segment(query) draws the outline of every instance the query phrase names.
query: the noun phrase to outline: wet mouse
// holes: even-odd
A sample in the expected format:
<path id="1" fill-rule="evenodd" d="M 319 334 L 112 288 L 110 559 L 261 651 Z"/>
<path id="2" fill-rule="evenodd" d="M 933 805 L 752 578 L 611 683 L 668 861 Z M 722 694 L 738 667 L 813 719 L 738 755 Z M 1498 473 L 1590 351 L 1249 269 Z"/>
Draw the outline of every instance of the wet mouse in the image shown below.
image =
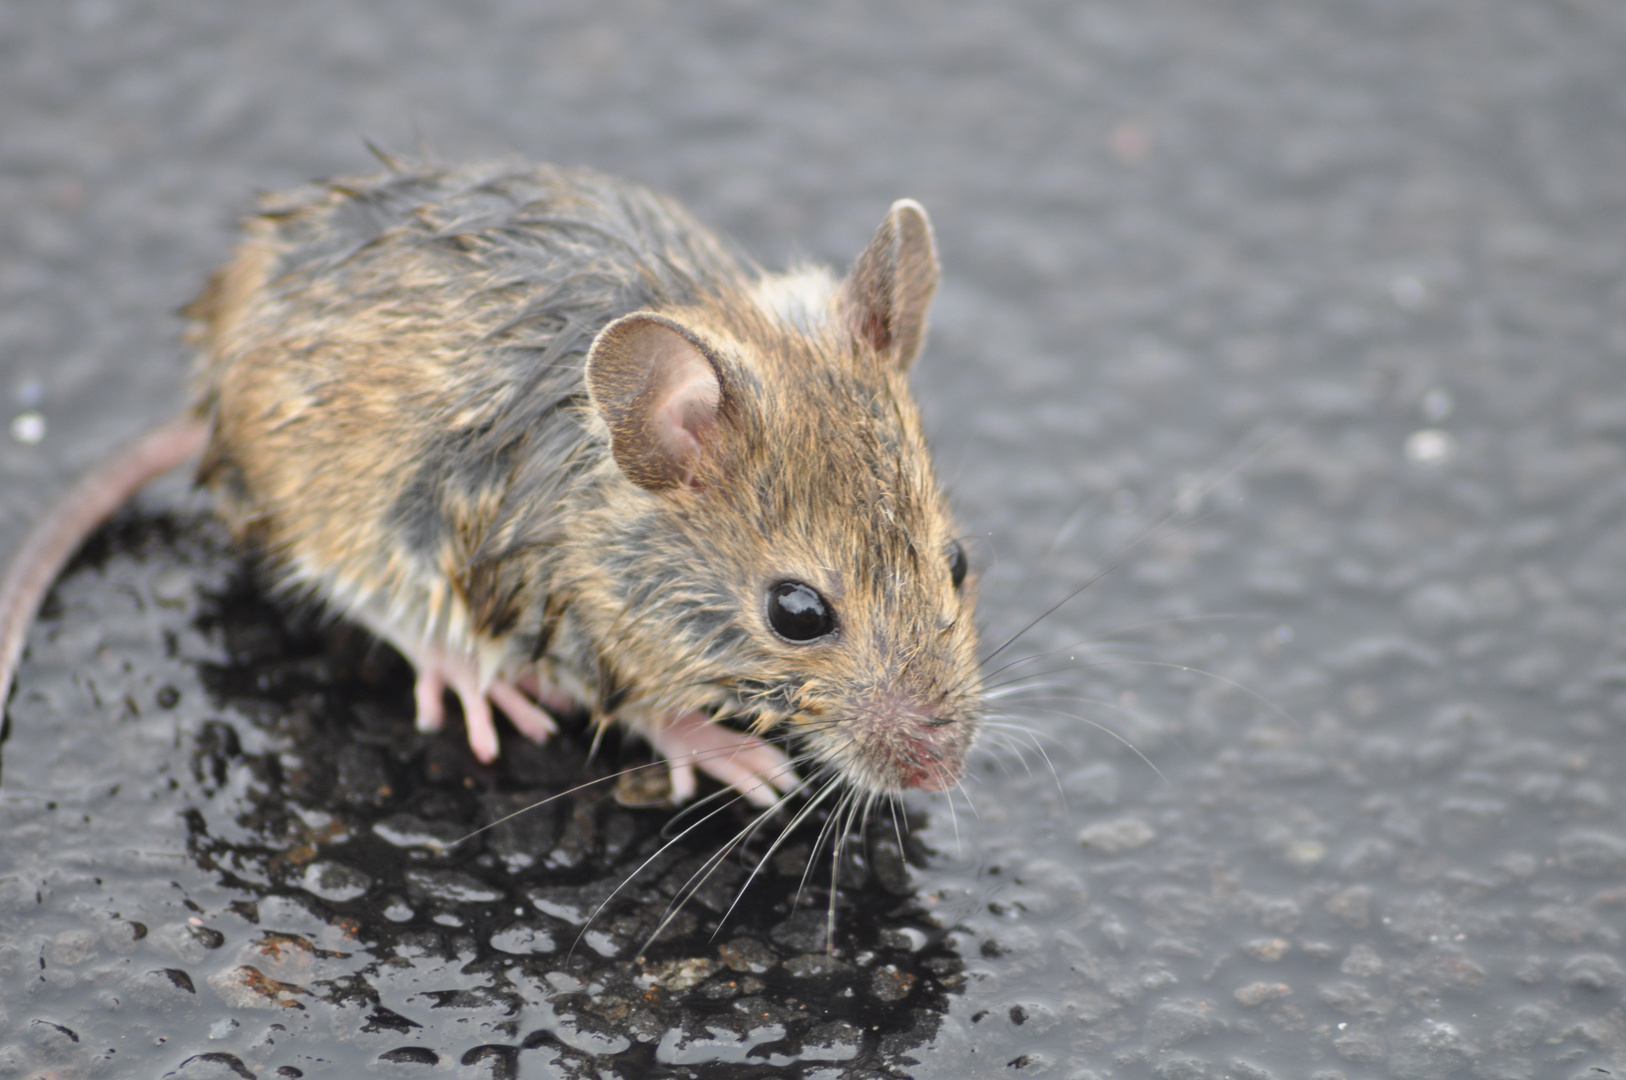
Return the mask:
<path id="1" fill-rule="evenodd" d="M 672 200 L 599 173 L 511 163 L 456 168 L 388 159 L 382 174 L 322 183 L 264 199 L 231 260 L 186 310 L 198 356 L 189 409 L 85 478 L 27 540 L 0 585 L 0 700 L 7 694 L 27 628 L 52 580 L 88 533 L 147 480 L 200 454 L 198 474 L 232 533 L 291 591 L 311 596 L 389 641 L 413 664 L 418 728 L 440 729 L 447 690 L 459 699 L 472 752 L 487 763 L 500 752 L 493 708 L 537 742 L 555 730 L 553 714 L 579 706 L 648 740 L 669 762 L 675 802 L 695 793 L 697 767 L 764 807 L 811 779 L 835 779 L 868 794 L 947 789 L 958 782 L 981 719 L 972 576 L 934 472 L 907 376 L 922 347 L 938 269 L 930 221 L 915 201 L 896 201 L 844 279 L 818 267 L 768 274 L 748 265 Z"/>

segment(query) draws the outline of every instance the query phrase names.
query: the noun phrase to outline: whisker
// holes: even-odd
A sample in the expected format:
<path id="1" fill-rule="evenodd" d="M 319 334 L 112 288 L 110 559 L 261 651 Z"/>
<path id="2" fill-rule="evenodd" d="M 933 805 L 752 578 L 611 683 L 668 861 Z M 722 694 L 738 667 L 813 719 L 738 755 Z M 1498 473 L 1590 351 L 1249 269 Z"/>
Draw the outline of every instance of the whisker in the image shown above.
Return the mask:
<path id="1" fill-rule="evenodd" d="M 748 888 L 760 873 L 767 861 L 776 853 L 795 830 L 840 784 L 840 777 L 832 775 L 826 779 L 821 789 L 804 804 L 786 825 L 753 867 L 730 906 L 723 916 L 724 921 L 733 914 Z M 811 778 L 807 783 L 813 783 Z"/>
<path id="2" fill-rule="evenodd" d="M 855 805 L 855 800 L 849 797 L 843 799 L 832 818 L 840 823 L 833 835 L 831 846 L 831 876 L 826 913 L 825 936 L 825 950 L 827 955 L 833 953 L 834 947 L 836 912 L 839 895 L 839 880 L 842 854 L 850 825 L 851 808 Z M 847 814 L 843 814 L 843 808 L 847 808 Z"/>
<path id="3" fill-rule="evenodd" d="M 1181 672 L 1203 676 L 1241 692 L 1295 726 L 1302 727 L 1302 722 L 1288 712 L 1280 705 L 1242 683 L 1213 671 L 1172 662 L 1136 659 L 1124 659 L 1116 662 L 1123 665 L 1165 668 Z"/>
<path id="4" fill-rule="evenodd" d="M 596 919 L 615 898 L 641 873 L 656 861 L 662 855 L 703 824 L 730 807 L 741 797 L 736 793 L 734 799 L 719 804 L 662 844 L 649 856 L 628 874 L 622 880 L 606 897 L 595 906 L 584 921 L 567 955 L 567 959 L 572 956 L 576 947 Z"/>
<path id="5" fill-rule="evenodd" d="M 1184 499 L 1174 499 L 1167 510 L 1155 521 L 1141 530 L 1125 543 L 1106 565 L 1008 638 L 991 653 L 982 660 L 983 665 L 990 662 L 1045 619 L 1107 575 L 1120 567 L 1137 548 L 1182 514 Z M 1294 428 L 1289 425 L 1263 441 L 1233 466 L 1215 475 L 1213 479 L 1199 487 L 1194 495 L 1197 504 L 1221 484 L 1233 476 L 1272 445 L 1286 436 Z"/>
<path id="6" fill-rule="evenodd" d="M 833 847 L 840 849 L 840 835 L 837 827 L 843 812 L 852 802 L 853 790 L 845 787 L 830 814 L 822 825 L 816 838 L 813 849 L 806 864 L 797 890 L 795 903 L 799 903 L 805 889 L 814 864 L 814 856 L 823 845 L 827 836 L 834 836 Z"/>
<path id="7" fill-rule="evenodd" d="M 1066 690 L 1071 693 L 1076 693 L 1077 688 L 1074 684 L 1068 683 L 1052 682 L 1054 683 L 1015 683 L 1002 687 L 995 691 L 984 695 L 985 701 L 999 700 L 1021 694 L 1035 692 L 1043 690 Z M 1047 673 L 1037 673 L 1034 677 L 1038 677 Z M 1054 674 L 1060 672 L 1052 672 L 1048 674 Z"/>
<path id="8" fill-rule="evenodd" d="M 454 847 L 499 825 L 553 802 L 610 782 L 651 769 L 669 768 L 672 763 L 671 759 L 657 758 L 649 762 L 627 767 L 594 779 L 583 782 L 565 790 L 543 798 L 485 824 L 450 842 L 447 846 Z M 739 752 L 740 747 L 726 747 L 718 750 L 686 755 L 683 760 L 696 765 L 727 755 L 731 756 Z M 725 786 L 720 791 L 704 796 L 680 810 L 678 817 L 683 813 L 733 790 Z M 810 751 L 788 759 L 786 768 L 793 772 L 795 767 L 813 760 L 814 756 Z M 772 775 L 782 775 L 788 770 L 782 768 Z"/>
<path id="9" fill-rule="evenodd" d="M 1139 647 L 1137 642 L 1096 642 L 1091 637 L 1060 648 L 1036 653 L 1005 663 L 998 668 L 983 675 L 984 684 L 1005 672 L 1036 661 L 1065 654 L 1098 650 Z"/>
<path id="10" fill-rule="evenodd" d="M 703 863 L 677 891 L 658 924 L 645 941 L 640 951 L 644 951 L 667 927 L 727 856 L 741 847 L 774 816 L 781 807 L 776 805 L 761 812 Z M 738 799 L 737 793 L 735 799 L 714 811 L 668 841 L 626 879 L 622 886 L 629 883 L 642 869 L 672 846 L 678 843 L 692 830 Z M 718 924 L 713 936 L 720 931 L 762 864 L 760 859 L 757 865 Z M 787 798 L 806 791 L 811 781 L 802 780 L 787 794 Z M 805 815 L 805 808 L 784 831 L 787 835 Z M 588 923 L 604 908 L 601 904 L 589 918 Z M 771 848 L 763 860 L 773 853 Z"/>
<path id="11" fill-rule="evenodd" d="M 1031 565 L 1011 599 L 1011 606 L 1014 610 L 1026 596 L 1030 587 L 1085 518 L 1092 504 L 1099 500 L 1099 494 L 1092 493 L 1085 496 L 1064 521 L 1045 552 Z"/>
<path id="12" fill-rule="evenodd" d="M 538 800 L 481 826 L 451 842 L 447 847 L 454 847 L 499 825 L 560 799 L 566 798 L 599 785 L 658 766 L 663 767 L 667 764 L 661 759 L 651 762 L 630 767 L 602 777 L 587 781 L 565 790 Z"/>
<path id="13" fill-rule="evenodd" d="M 1063 712 L 1059 710 L 1043 709 L 1040 710 L 1063 718 L 1079 721 L 1099 730 L 1127 748 L 1145 763 L 1162 781 L 1167 782 L 1167 778 L 1147 756 L 1124 737 L 1105 725 L 1080 714 Z M 1123 710 L 1131 715 L 1139 715 L 1132 710 L 1117 703 L 1095 699 L 1083 698 L 1085 702 Z"/>
<path id="14" fill-rule="evenodd" d="M 1013 687 L 1020 687 L 1027 685 L 1025 681 L 1031 679 L 1046 678 L 1050 676 L 1083 670 L 1102 665 L 1092 663 L 1080 666 L 1076 664 L 1029 673 L 995 685 L 987 692 L 997 692 Z"/>
<path id="15" fill-rule="evenodd" d="M 1152 628 L 1189 623 L 1228 620 L 1270 621 L 1271 616 L 1256 612 L 1223 612 L 1164 617 L 1103 631 L 1078 640 L 1066 646 L 1030 655 L 1007 663 L 983 676 L 984 684 L 1006 671 L 1038 659 L 1072 653 L 1113 648 L 1146 647 L 1139 643 L 1110 640 Z"/>
<path id="16" fill-rule="evenodd" d="M 571 954 L 593 922 L 618 895 L 641 873 L 669 850 L 697 829 L 737 803 L 744 797 L 732 788 L 725 787 L 687 807 L 664 826 L 658 835 L 669 838 L 648 857 L 623 878 L 622 882 L 591 911 L 572 944 Z M 777 806 L 763 811 L 716 854 L 707 875 L 730 853 L 777 810 Z M 668 926 L 682 906 L 681 900 L 674 906 L 669 904 L 666 914 L 643 945 L 644 950 Z M 674 834 L 668 834 L 667 829 L 682 820 L 683 816 L 701 808 L 709 802 L 717 802 L 708 811 Z M 786 797 L 794 795 L 806 789 L 808 781 L 800 781 Z M 694 894 L 691 889 L 683 899 Z"/>
<path id="17" fill-rule="evenodd" d="M 953 799 L 949 798 L 947 802 L 950 814 L 951 825 L 954 833 L 957 856 L 963 856 L 963 845 L 958 822 L 958 818 Z M 956 788 L 963 792 L 963 778 L 961 782 L 957 782 Z"/>
<path id="18" fill-rule="evenodd" d="M 777 806 L 762 811 L 744 828 L 740 830 L 715 853 L 707 858 L 674 895 L 660 921 L 645 941 L 640 951 L 644 951 L 676 917 L 683 907 L 705 883 L 728 856 L 747 842 L 779 810 Z M 797 794 L 806 789 L 807 781 L 800 781 L 790 794 Z M 720 932 L 727 918 L 726 913 L 714 931 L 713 938 Z M 673 838 L 661 851 L 683 838 L 679 836 Z M 657 857 L 662 852 L 658 851 L 651 858 Z"/>
<path id="19" fill-rule="evenodd" d="M 1066 809 L 1066 796 L 1058 772 L 1036 733 L 1028 730 L 1027 734 L 1035 749 L 1044 761 L 1052 776 L 1064 813 Z"/>
<path id="20" fill-rule="evenodd" d="M 1025 724 L 992 719 L 984 722 L 984 729 L 994 731 L 1003 744 L 1020 754 L 1022 746 L 1030 742 L 1049 764 L 1049 756 L 1042 744 L 1045 741 L 1059 744 L 1061 740 L 1054 734 L 1038 730 Z M 1050 766 L 1054 772 L 1054 764 Z"/>
<path id="21" fill-rule="evenodd" d="M 827 816 L 821 824 L 815 837 L 809 857 L 804 866 L 792 904 L 793 908 L 799 905 L 806 889 L 809 877 L 813 869 L 817 852 L 822 848 L 826 839 L 830 834 L 840 814 L 850 798 L 850 790 L 843 788 Z"/>

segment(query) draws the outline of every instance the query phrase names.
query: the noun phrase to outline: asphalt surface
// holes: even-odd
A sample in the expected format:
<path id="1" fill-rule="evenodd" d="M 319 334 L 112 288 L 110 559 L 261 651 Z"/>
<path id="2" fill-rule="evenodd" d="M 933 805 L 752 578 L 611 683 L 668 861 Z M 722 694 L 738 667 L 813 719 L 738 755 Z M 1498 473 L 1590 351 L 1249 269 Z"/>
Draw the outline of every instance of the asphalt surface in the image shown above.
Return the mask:
<path id="1" fill-rule="evenodd" d="M 580 912 L 664 826 L 662 815 L 592 799 L 476 845 L 438 847 L 517 799 L 593 774 L 582 744 L 481 774 L 453 747 L 409 733 L 403 670 L 361 640 L 264 600 L 179 483 L 153 493 L 70 574 L 34 635 L 0 761 L 0 1075 L 880 1076 L 1574 1078 L 1626 1073 L 1626 622 L 1626 77 L 1626 9 L 1609 1 L 892 5 L 295 3 L 251 6 L 14 0 L 0 10 L 0 550 L 79 472 L 177 407 L 186 373 L 175 313 L 224 255 L 254 192 L 373 167 L 363 141 L 455 159 L 510 154 L 602 168 L 671 192 L 770 267 L 805 257 L 845 265 L 894 198 L 909 194 L 933 213 L 945 274 L 915 386 L 973 550 L 990 648 L 1087 583 L 988 666 L 998 713 L 963 793 L 917 800 L 905 851 L 879 838 L 848 872 L 833 955 L 813 927 L 827 892 L 798 907 L 796 863 L 773 867 L 741 922 L 711 895 L 640 965 L 636 945 L 708 838 L 681 849 L 586 937 Z"/>

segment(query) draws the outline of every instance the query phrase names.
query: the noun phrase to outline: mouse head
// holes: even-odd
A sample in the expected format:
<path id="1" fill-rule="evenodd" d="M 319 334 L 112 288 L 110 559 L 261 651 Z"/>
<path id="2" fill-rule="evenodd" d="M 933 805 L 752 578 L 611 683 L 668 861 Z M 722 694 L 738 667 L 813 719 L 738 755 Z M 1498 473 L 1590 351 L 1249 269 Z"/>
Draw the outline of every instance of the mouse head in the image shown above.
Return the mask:
<path id="1" fill-rule="evenodd" d="M 750 718 L 763 730 L 788 721 L 807 753 L 828 771 L 872 793 L 947 788 L 958 782 L 979 721 L 981 694 L 977 669 L 973 578 L 936 479 L 906 376 L 924 341 L 926 311 L 938 277 L 930 225 L 918 203 L 897 202 L 843 282 L 815 272 L 770 279 L 689 308 L 628 314 L 602 330 L 590 352 L 586 375 L 594 411 L 604 424 L 623 491 L 609 501 L 617 532 L 604 557 L 601 586 L 615 596 L 616 653 L 641 670 L 620 672 L 622 681 L 660 684 L 633 690 L 659 696 L 662 711 L 702 706 Z"/>

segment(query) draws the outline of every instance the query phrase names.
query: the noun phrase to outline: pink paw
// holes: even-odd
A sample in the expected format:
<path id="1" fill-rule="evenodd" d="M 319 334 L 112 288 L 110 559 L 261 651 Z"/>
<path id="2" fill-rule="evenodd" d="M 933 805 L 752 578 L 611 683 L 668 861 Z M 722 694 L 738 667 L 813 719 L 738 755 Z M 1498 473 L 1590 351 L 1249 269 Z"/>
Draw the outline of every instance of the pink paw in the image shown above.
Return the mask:
<path id="1" fill-rule="evenodd" d="M 674 803 L 683 803 L 695 794 L 697 783 L 695 773 L 697 767 L 736 791 L 754 805 L 768 809 L 777 803 L 779 794 L 791 791 L 798 781 L 788 758 L 777 748 L 756 737 L 733 731 L 713 721 L 709 716 L 698 712 L 674 719 L 651 739 L 656 749 L 668 759 L 671 779 L 671 798 Z"/>
<path id="2" fill-rule="evenodd" d="M 449 687 L 456 693 L 462 706 L 470 748 L 478 760 L 488 764 L 497 758 L 500 748 L 491 707 L 492 703 L 501 709 L 520 732 L 539 743 L 557 730 L 554 719 L 512 683 L 499 679 L 481 687 L 477 667 L 470 659 L 450 657 L 438 651 L 419 660 L 415 692 L 418 730 L 426 732 L 437 732 L 444 724 L 444 693 Z"/>

